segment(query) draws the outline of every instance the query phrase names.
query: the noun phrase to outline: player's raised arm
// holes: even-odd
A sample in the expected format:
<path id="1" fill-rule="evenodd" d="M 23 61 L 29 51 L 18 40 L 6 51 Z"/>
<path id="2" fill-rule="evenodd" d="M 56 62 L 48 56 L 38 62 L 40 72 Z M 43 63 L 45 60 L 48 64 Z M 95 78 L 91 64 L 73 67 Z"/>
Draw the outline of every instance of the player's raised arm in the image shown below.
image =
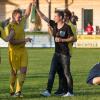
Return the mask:
<path id="1" fill-rule="evenodd" d="M 45 21 L 49 24 L 49 18 L 47 18 L 36 6 L 36 10 L 39 16 Z"/>
<path id="2" fill-rule="evenodd" d="M 28 18 L 31 12 L 32 6 L 34 6 L 36 1 L 37 0 L 32 0 L 29 5 L 27 9 L 25 11 L 25 17 Z"/>

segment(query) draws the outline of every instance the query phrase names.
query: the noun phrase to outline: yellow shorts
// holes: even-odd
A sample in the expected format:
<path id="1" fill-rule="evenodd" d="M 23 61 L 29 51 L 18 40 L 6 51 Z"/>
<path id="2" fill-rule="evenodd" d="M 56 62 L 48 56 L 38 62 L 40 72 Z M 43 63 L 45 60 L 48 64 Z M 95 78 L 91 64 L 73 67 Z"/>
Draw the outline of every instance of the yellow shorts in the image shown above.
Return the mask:
<path id="1" fill-rule="evenodd" d="M 13 69 L 13 70 L 17 71 L 18 70 L 22 67 L 27 67 L 28 63 L 28 56 L 26 48 L 20 48 L 22 49 L 13 50 L 9 50 L 9 59 L 11 66 Z"/>

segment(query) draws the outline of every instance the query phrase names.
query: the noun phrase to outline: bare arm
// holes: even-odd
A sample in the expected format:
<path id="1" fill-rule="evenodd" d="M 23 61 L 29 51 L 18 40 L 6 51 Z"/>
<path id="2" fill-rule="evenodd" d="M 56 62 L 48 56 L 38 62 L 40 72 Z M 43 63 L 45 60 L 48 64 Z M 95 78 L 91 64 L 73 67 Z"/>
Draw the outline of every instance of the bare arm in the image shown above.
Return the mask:
<path id="1" fill-rule="evenodd" d="M 31 0 L 31 1 L 28 7 L 25 11 L 25 17 L 28 18 L 31 12 L 32 6 L 35 6 L 36 4 L 36 0 Z"/>
<path id="2" fill-rule="evenodd" d="M 26 42 L 31 42 L 32 39 L 30 38 L 24 38 L 26 39 L 18 40 L 13 39 L 9 41 L 11 44 L 16 45 L 22 44 L 26 44 Z"/>
<path id="3" fill-rule="evenodd" d="M 14 38 L 13 38 L 15 34 L 14 30 L 12 29 L 11 28 L 10 33 L 5 39 L 4 37 L 4 41 L 9 42 L 12 44 L 20 44 L 25 42 L 25 40 L 17 41 L 19 40 L 14 40 Z"/>
<path id="4" fill-rule="evenodd" d="M 9 41 L 10 43 L 14 45 L 25 44 L 25 40 L 17 40 L 13 39 Z"/>
<path id="5" fill-rule="evenodd" d="M 25 40 L 21 40 L 21 41 L 14 40 L 14 38 L 13 38 L 15 34 L 14 30 L 12 29 L 11 28 L 10 33 L 6 38 L 3 38 L 4 41 L 9 42 L 12 44 L 20 44 L 25 42 Z"/>
<path id="6" fill-rule="evenodd" d="M 25 17 L 28 18 L 31 12 L 32 4 L 31 2 L 28 7 L 25 11 Z"/>
<path id="7" fill-rule="evenodd" d="M 73 42 L 74 40 L 74 36 L 70 36 L 69 38 L 65 38 L 65 39 L 57 37 L 55 38 L 55 42 Z"/>
<path id="8" fill-rule="evenodd" d="M 45 21 L 49 24 L 49 18 L 47 18 L 37 7 L 36 10 L 39 16 Z"/>

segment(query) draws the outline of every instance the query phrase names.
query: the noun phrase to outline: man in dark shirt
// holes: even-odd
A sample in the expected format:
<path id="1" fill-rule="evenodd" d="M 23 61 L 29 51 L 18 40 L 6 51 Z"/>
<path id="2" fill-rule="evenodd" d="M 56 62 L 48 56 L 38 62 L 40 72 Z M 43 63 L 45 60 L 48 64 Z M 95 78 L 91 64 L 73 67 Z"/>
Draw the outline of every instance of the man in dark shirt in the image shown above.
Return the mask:
<path id="1" fill-rule="evenodd" d="M 36 9 L 37 12 L 40 16 L 42 18 L 51 26 L 53 30 L 53 34 L 52 35 L 54 36 L 55 46 L 55 52 L 52 59 L 49 75 L 47 87 L 46 91 L 45 91 L 41 94 L 44 96 L 50 96 L 51 94 L 51 92 L 55 76 L 56 72 L 58 73 L 59 77 L 61 77 L 63 79 L 65 76 L 65 80 L 68 87 L 68 91 L 66 91 L 66 96 L 73 96 L 73 81 L 70 70 L 70 50 L 68 46 L 68 44 L 74 40 L 73 32 L 72 31 L 70 27 L 71 26 L 69 26 L 63 22 L 64 14 L 62 11 L 57 11 L 55 12 L 54 21 L 53 20 L 49 20 L 39 9 Z"/>
<path id="2" fill-rule="evenodd" d="M 69 50 L 70 52 L 70 54 L 72 58 L 72 53 L 73 49 L 72 51 L 73 43 L 77 41 L 76 28 L 72 23 L 71 20 L 71 11 L 70 10 L 66 8 L 64 11 L 64 22 L 71 27 L 71 29 L 74 35 L 74 41 L 68 44 L 70 46 L 67 46 L 71 49 Z M 66 90 L 67 88 L 68 87 L 64 85 L 64 82 L 66 81 L 60 80 L 60 76 L 59 78 L 59 86 L 56 92 L 55 93 L 56 96 L 62 96 L 60 95 L 64 94 L 64 92 L 68 91 Z"/>

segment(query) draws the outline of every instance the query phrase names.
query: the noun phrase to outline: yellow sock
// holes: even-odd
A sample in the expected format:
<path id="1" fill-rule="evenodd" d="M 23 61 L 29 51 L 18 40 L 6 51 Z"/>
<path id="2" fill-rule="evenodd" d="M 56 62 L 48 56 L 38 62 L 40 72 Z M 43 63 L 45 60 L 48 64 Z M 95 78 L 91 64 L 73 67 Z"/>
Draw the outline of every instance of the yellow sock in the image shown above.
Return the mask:
<path id="1" fill-rule="evenodd" d="M 16 91 L 17 92 L 21 91 L 22 89 L 22 87 L 26 77 L 26 74 L 21 74 L 23 73 L 19 74 L 18 78 L 17 78 Z"/>
<path id="2" fill-rule="evenodd" d="M 16 80 L 16 76 L 15 75 L 11 75 L 10 82 L 10 93 L 13 93 L 14 92 L 14 88 Z"/>

